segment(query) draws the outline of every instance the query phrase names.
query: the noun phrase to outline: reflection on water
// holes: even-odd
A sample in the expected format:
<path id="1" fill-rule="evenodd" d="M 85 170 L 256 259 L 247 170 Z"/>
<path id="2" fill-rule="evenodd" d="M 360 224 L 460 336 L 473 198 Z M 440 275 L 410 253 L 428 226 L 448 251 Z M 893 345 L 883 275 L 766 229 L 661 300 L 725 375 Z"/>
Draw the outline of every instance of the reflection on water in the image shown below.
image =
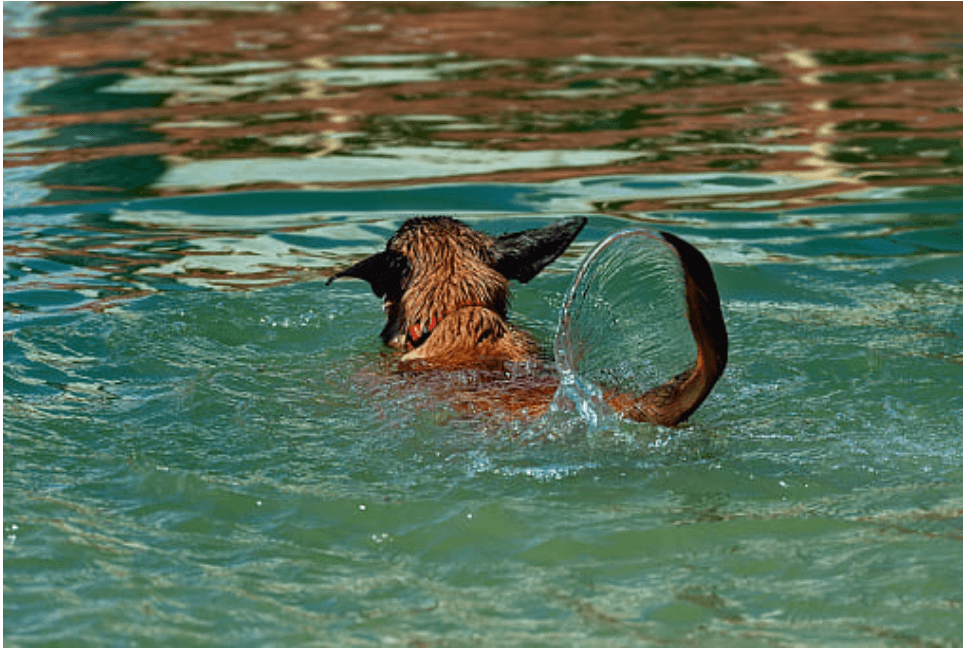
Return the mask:
<path id="1" fill-rule="evenodd" d="M 958 39 L 933 28 L 958 14 L 958 6 L 855 5 L 827 10 L 844 19 L 902 33 L 906 49 L 884 48 L 866 28 L 843 40 L 808 32 L 814 12 L 783 7 L 780 18 L 751 8 L 655 5 L 426 7 L 402 5 L 381 13 L 359 4 L 222 5 L 217 13 L 175 4 L 49 6 L 42 14 L 32 5 L 8 2 L 11 28 L 5 59 L 5 169 L 31 167 L 8 180 L 43 188 L 48 203 L 250 186 L 301 187 L 310 184 L 396 182 L 462 176 L 475 180 L 542 180 L 594 173 L 690 173 L 712 170 L 790 173 L 836 183 L 958 182 L 961 159 L 961 49 Z M 732 55 L 717 39 L 735 24 L 752 40 Z M 675 44 L 660 26 L 688 25 L 689 45 Z M 529 15 L 557 28 L 542 31 L 536 56 Z M 646 50 L 639 39 L 621 40 L 643 26 L 648 33 Z M 807 190 L 782 197 L 789 200 L 825 194 Z M 593 40 L 584 35 L 585 24 L 595 24 Z M 56 171 L 38 171 L 55 162 Z"/>
<path id="2" fill-rule="evenodd" d="M 471 220 L 523 214 L 572 214 L 614 211 L 623 220 L 672 228 L 703 244 L 711 261 L 736 264 L 808 263 L 817 254 L 838 265 L 836 256 L 958 254 L 961 202 L 942 189 L 909 187 L 842 193 L 829 205 L 777 211 L 775 193 L 824 185 L 823 181 L 781 177 L 704 174 L 677 176 L 598 176 L 535 184 L 453 184 L 375 189 L 249 192 L 241 200 L 231 194 L 42 207 L 8 207 L 5 212 L 6 316 L 9 326 L 33 309 L 22 297 L 51 289 L 74 292 L 73 302 L 100 309 L 122 296 L 136 296 L 178 284 L 214 288 L 245 288 L 327 276 L 356 257 L 378 251 L 407 215 L 446 211 Z M 624 211 L 638 202 L 714 200 L 715 211 Z M 590 248 L 578 241 L 576 251 L 585 252 Z"/>
<path id="3" fill-rule="evenodd" d="M 15 644 L 253 645 L 357 644 L 953 646 L 962 637 L 962 164 L 961 3 L 52 3 L 6 2 L 4 8 L 4 636 Z M 673 431 L 623 423 L 592 428 L 566 413 L 538 423 L 468 420 L 384 368 L 379 303 L 364 284 L 327 289 L 321 279 L 377 250 L 410 215 L 450 213 L 495 236 L 579 214 L 590 221 L 568 252 L 527 285 L 513 285 L 512 321 L 552 348 L 560 308 L 581 262 L 598 243 L 627 228 L 672 231 L 701 248 L 715 269 L 731 340 L 728 370 L 690 425 Z M 692 350 L 662 347 L 682 323 L 660 250 L 623 240 L 584 274 L 579 369 L 612 384 L 670 371 Z"/>

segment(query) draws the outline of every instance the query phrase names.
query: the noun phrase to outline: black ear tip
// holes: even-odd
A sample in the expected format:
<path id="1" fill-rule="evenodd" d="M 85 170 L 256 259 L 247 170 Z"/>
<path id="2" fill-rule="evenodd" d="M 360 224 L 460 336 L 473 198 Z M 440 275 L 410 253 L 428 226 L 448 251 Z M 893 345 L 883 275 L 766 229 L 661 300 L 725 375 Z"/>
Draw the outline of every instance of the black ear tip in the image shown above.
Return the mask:
<path id="1" fill-rule="evenodd" d="M 337 279 L 357 276 L 352 274 L 352 271 L 357 267 L 354 266 L 347 269 L 337 272 L 333 275 L 329 276 L 325 283 L 326 286 L 329 286 Z M 359 276 L 358 278 L 366 279 L 366 277 Z"/>
<path id="2" fill-rule="evenodd" d="M 501 235 L 496 240 L 494 247 L 495 261 L 494 268 L 508 279 L 514 279 L 522 283 L 527 283 L 545 267 L 561 255 L 573 241 L 588 221 L 587 217 L 580 216 L 560 220 L 544 227 Z"/>
<path id="3" fill-rule="evenodd" d="M 401 284 L 409 273 L 409 263 L 405 256 L 395 251 L 386 250 L 366 258 L 330 277 L 325 285 L 331 284 L 335 279 L 344 277 L 361 279 L 368 282 L 374 294 L 381 298 L 390 293 L 394 294 L 402 290 Z"/>
<path id="4" fill-rule="evenodd" d="M 576 216 L 559 221 L 556 225 L 556 229 L 560 232 L 571 236 L 575 238 L 578 233 L 585 227 L 588 222 L 588 218 L 583 216 Z"/>
<path id="5" fill-rule="evenodd" d="M 588 218 L 583 216 L 578 216 L 565 220 L 564 223 L 565 228 L 570 232 L 572 237 L 575 238 L 589 222 Z"/>

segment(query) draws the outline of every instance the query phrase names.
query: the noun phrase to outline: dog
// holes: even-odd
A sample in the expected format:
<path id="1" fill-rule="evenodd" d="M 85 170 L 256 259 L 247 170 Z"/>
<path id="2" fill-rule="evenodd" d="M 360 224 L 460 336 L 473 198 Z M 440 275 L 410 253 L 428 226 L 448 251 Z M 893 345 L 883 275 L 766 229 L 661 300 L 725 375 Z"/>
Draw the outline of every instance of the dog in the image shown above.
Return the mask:
<path id="1" fill-rule="evenodd" d="M 498 410 L 518 416 L 540 416 L 548 410 L 559 381 L 542 361 L 540 347 L 532 336 L 508 324 L 509 281 L 528 282 L 568 248 L 588 221 L 582 217 L 566 219 L 544 227 L 492 237 L 448 216 L 433 216 L 408 219 L 388 241 L 385 249 L 329 277 L 327 285 L 339 278 L 356 278 L 368 282 L 374 294 L 383 301 L 387 322 L 380 335 L 384 344 L 393 349 L 400 368 L 407 373 L 471 370 L 492 377 L 475 381 L 471 389 L 450 385 L 442 390 L 461 408 L 477 412 Z M 697 359 L 688 370 L 641 394 L 606 391 L 603 398 L 620 416 L 635 421 L 670 427 L 685 421 L 703 402 L 723 372 L 727 363 L 728 339 L 715 280 L 709 263 L 695 247 L 669 232 L 659 233 L 677 254 L 684 272 L 687 319 L 697 347 Z M 528 371 L 511 381 L 491 379 L 495 375 L 508 375 L 506 367 L 543 365 L 542 371 Z M 435 380 L 436 390 L 451 381 Z"/>

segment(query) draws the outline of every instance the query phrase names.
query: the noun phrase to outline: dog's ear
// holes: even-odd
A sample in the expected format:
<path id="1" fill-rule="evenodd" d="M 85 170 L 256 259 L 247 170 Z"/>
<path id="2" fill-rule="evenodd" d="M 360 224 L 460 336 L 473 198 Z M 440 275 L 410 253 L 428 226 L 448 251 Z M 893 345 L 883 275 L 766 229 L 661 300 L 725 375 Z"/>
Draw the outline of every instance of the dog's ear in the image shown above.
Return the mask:
<path id="1" fill-rule="evenodd" d="M 586 217 L 575 217 L 540 228 L 502 235 L 497 238 L 493 247 L 494 257 L 493 267 L 508 279 L 515 279 L 522 283 L 528 282 L 544 268 L 561 255 L 573 241 L 587 222 Z"/>
<path id="2" fill-rule="evenodd" d="M 329 278 L 326 285 L 330 284 L 337 278 L 348 277 L 362 279 L 369 283 L 373 292 L 377 297 L 382 298 L 387 295 L 397 300 L 403 291 L 403 285 L 410 272 L 410 266 L 406 257 L 401 253 L 391 250 L 385 250 L 369 257 L 338 273 Z"/>

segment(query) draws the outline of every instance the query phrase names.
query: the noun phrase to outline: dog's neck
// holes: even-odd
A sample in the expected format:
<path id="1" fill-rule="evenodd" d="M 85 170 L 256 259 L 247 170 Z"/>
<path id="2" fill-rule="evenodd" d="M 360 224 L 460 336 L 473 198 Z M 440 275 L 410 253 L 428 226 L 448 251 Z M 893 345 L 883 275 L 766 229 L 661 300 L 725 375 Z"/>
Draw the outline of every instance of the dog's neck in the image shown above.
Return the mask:
<path id="1" fill-rule="evenodd" d="M 417 361 L 433 366 L 469 368 L 498 364 L 508 361 L 522 361 L 536 355 L 538 351 L 535 341 L 528 335 L 509 326 L 504 313 L 492 304 L 470 300 L 463 302 L 443 302 L 454 305 L 434 310 L 434 315 L 409 319 L 404 330 L 398 333 L 396 348 L 405 351 L 401 357 L 404 362 Z"/>
<path id="2" fill-rule="evenodd" d="M 406 331 L 405 342 L 406 351 L 412 350 L 422 345 L 429 337 L 435 328 L 448 316 L 460 310 L 468 308 L 488 308 L 487 304 L 480 301 L 468 301 L 445 308 L 440 315 L 433 316 L 427 321 L 420 321 L 408 327 Z"/>
<path id="3" fill-rule="evenodd" d="M 396 347 L 425 358 L 438 358 L 451 355 L 468 356 L 478 351 L 480 339 L 498 337 L 504 333 L 509 289 L 508 281 L 500 274 L 480 261 L 474 256 L 443 248 L 431 266 L 421 267 L 415 263 L 406 287 L 398 300 L 389 300 L 387 310 L 387 328 L 383 339 L 393 339 Z"/>

